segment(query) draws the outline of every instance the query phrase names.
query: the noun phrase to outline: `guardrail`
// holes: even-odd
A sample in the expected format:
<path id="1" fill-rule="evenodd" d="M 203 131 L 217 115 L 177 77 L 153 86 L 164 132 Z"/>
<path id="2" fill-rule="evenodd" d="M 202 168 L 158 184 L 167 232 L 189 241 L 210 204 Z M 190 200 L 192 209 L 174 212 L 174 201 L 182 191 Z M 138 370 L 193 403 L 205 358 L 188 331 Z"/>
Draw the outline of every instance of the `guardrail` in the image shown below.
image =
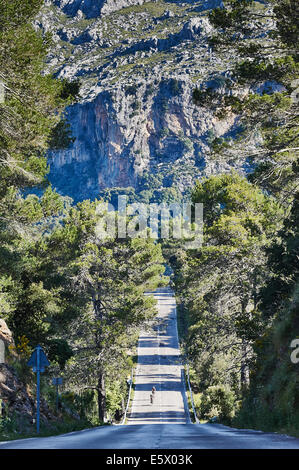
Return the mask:
<path id="1" fill-rule="evenodd" d="M 122 419 L 121 425 L 124 425 L 126 420 L 127 414 L 129 407 L 131 396 L 132 387 L 133 383 L 133 369 L 132 367 L 131 374 L 130 385 L 128 399 L 126 408 L 123 420 Z"/>
<path id="2" fill-rule="evenodd" d="M 193 412 L 194 416 L 194 417 L 196 424 L 200 423 L 200 422 L 197 416 L 194 403 L 192 390 L 191 387 L 189 375 L 189 364 L 187 364 L 187 380 L 190 393 L 190 398 Z"/>

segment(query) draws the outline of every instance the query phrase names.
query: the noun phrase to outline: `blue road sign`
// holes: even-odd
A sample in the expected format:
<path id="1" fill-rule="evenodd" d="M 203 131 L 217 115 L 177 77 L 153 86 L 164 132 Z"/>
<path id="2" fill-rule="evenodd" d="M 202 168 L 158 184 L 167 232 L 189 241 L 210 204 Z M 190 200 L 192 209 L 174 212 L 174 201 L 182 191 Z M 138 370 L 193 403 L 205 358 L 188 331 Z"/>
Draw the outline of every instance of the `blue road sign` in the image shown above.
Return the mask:
<path id="1" fill-rule="evenodd" d="M 28 366 L 32 367 L 33 371 L 37 373 L 38 363 L 37 365 L 38 359 L 38 350 L 39 352 L 39 370 L 40 372 L 44 372 L 45 368 L 49 366 L 50 364 L 41 346 L 39 345 L 38 345 L 33 352 L 28 362 L 27 363 Z"/>
<path id="2" fill-rule="evenodd" d="M 52 380 L 52 384 L 55 385 L 62 385 L 63 383 L 63 378 L 53 378 Z"/>
<path id="3" fill-rule="evenodd" d="M 39 344 L 35 349 L 27 363 L 28 366 L 32 367 L 33 371 L 37 373 L 37 421 L 36 419 L 37 425 L 37 433 L 39 433 L 40 425 L 40 373 L 45 371 L 45 367 L 46 367 L 50 365 L 50 363 L 47 358 L 41 346 Z"/>

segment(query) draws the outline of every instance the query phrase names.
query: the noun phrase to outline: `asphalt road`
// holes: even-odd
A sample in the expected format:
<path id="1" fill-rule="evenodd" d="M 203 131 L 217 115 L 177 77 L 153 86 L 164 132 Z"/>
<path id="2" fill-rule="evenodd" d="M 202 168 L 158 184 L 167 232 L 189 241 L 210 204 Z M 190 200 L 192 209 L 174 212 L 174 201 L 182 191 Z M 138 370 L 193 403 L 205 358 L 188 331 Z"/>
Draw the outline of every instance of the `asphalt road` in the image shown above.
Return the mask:
<path id="1" fill-rule="evenodd" d="M 175 300 L 171 290 L 158 290 L 155 295 L 158 301 L 158 323 L 155 328 L 142 333 L 139 340 L 138 351 L 139 358 L 136 376 L 136 389 L 131 414 L 126 425 L 106 426 L 45 438 L 33 438 L 0 443 L 0 449 L 182 449 L 299 449 L 299 439 L 288 436 L 252 430 L 241 430 L 228 427 L 218 424 L 191 424 L 187 408 L 177 334 Z M 153 384 L 157 390 L 154 403 L 150 403 L 149 396 Z"/>
<path id="2" fill-rule="evenodd" d="M 89 430 L 85 430 L 58 436 L 43 438 L 36 438 L 0 443 L 0 449 L 37 449 L 299 449 L 299 439 L 287 436 L 250 430 L 239 430 L 216 424 L 149 424 L 142 425 L 106 426 Z"/>
<path id="3" fill-rule="evenodd" d="M 157 323 L 152 328 L 142 332 L 139 339 L 138 350 L 138 364 L 135 375 L 135 390 L 131 413 L 128 420 L 128 424 L 188 424 L 190 420 L 184 384 L 184 372 L 180 354 L 177 330 L 175 297 L 170 289 L 159 289 L 153 294 L 157 301 L 158 312 Z M 156 389 L 152 405 L 150 399 L 151 390 L 154 385 Z"/>

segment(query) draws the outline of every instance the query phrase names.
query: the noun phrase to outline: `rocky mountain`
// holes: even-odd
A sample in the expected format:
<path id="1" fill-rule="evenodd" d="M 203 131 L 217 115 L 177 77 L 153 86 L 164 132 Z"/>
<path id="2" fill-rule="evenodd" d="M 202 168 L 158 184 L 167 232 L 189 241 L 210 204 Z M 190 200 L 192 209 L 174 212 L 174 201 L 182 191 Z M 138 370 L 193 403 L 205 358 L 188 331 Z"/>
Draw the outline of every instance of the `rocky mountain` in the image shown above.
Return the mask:
<path id="1" fill-rule="evenodd" d="M 60 192 L 77 200 L 96 197 L 103 188 L 123 188 L 132 187 L 136 191 L 172 189 L 180 193 L 184 192 L 196 178 L 235 167 L 243 171 L 247 168 L 246 162 L 221 162 L 211 158 L 209 150 L 211 141 L 217 137 L 232 138 L 238 130 L 238 117 L 232 113 L 224 118 L 217 117 L 211 109 L 193 104 L 192 93 L 195 87 L 211 87 L 224 93 L 230 78 L 231 58 L 217 55 L 210 49 L 207 40 L 213 29 L 207 18 L 210 9 L 221 6 L 221 0 L 192 1 L 162 0 L 151 1 L 135 0 L 48 0 L 36 21 L 36 27 L 52 33 L 54 44 L 48 59 L 48 71 L 72 80 L 81 79 L 81 97 L 79 103 L 67 109 L 67 116 L 76 141 L 66 150 L 52 151 L 49 157 L 51 168 L 50 179 Z"/>
<path id="2" fill-rule="evenodd" d="M 84 14 L 86 18 L 95 18 L 103 14 L 108 14 L 126 7 L 133 5 L 141 5 L 147 0 L 74 0 L 54 0 L 53 3 L 59 7 L 62 11 L 68 15 L 73 16 L 77 14 Z"/>

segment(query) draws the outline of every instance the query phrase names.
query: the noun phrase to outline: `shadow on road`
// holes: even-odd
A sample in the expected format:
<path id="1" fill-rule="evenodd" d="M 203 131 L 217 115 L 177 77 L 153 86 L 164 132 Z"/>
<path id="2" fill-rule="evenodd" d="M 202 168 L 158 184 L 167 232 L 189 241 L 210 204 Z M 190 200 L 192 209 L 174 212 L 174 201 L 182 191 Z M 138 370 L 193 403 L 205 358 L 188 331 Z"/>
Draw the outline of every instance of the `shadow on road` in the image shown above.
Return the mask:
<path id="1" fill-rule="evenodd" d="M 135 421 L 145 421 L 151 423 L 155 422 L 160 423 L 167 423 L 172 422 L 186 424 L 186 418 L 184 412 L 170 411 L 171 410 L 163 411 L 152 411 L 149 409 L 149 411 L 145 411 L 134 413 L 129 417 Z M 149 404 L 149 408 L 152 406 Z"/>
<path id="2" fill-rule="evenodd" d="M 141 365 L 158 365 L 159 363 L 159 357 L 161 365 L 180 365 L 181 363 L 181 358 L 179 354 L 175 355 L 163 355 L 153 354 L 151 355 L 139 355 L 138 358 L 138 364 Z"/>

